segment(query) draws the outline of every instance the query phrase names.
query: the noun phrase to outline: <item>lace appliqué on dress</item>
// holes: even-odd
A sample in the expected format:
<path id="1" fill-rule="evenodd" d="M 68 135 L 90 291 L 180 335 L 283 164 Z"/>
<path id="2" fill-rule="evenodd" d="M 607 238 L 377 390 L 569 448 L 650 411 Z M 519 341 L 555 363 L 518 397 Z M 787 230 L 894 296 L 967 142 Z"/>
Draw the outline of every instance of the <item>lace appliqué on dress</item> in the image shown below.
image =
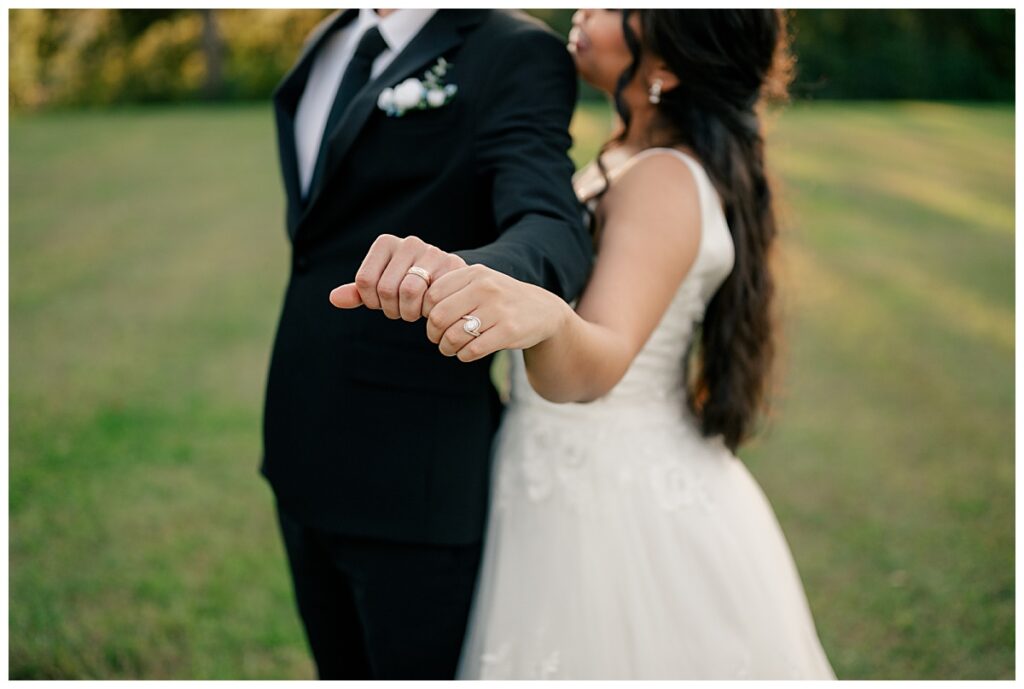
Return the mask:
<path id="1" fill-rule="evenodd" d="M 561 654 L 557 649 L 546 654 L 534 665 L 525 669 L 525 673 L 514 671 L 512 662 L 513 648 L 511 642 L 504 642 L 494 652 L 486 652 L 481 655 L 481 680 L 502 680 L 513 679 L 544 680 L 557 679 L 561 663 Z"/>

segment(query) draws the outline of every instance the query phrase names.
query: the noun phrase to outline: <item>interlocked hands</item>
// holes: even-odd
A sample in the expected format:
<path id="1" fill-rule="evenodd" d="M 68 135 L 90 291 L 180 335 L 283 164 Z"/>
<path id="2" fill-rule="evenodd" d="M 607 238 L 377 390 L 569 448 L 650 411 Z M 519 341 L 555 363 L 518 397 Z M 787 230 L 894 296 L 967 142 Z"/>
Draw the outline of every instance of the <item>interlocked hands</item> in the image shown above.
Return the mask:
<path id="1" fill-rule="evenodd" d="M 412 322 L 422 317 L 427 319 L 427 336 L 445 356 L 457 356 L 462 362 L 472 362 L 502 349 L 527 349 L 551 337 L 560 325 L 569 306 L 557 296 L 537 286 L 522 282 L 482 265 L 467 266 L 459 256 L 445 252 L 414 237 L 399 238 L 391 235 L 381 235 L 374 243 L 356 274 L 355 281 L 335 288 L 330 295 L 330 300 L 337 308 L 355 308 L 361 306 L 383 310 L 387 317 Z M 476 335 L 471 332 L 473 323 L 466 316 L 474 316 L 479 322 Z M 427 271 L 427 278 L 418 271 L 409 272 L 413 267 Z"/>

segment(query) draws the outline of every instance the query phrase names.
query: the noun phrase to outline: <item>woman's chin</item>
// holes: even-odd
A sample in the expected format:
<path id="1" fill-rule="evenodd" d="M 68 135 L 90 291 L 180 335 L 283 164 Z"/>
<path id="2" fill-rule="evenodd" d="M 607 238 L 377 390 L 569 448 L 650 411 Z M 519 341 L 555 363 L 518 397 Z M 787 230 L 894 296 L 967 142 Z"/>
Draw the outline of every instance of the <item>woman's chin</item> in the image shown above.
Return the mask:
<path id="1" fill-rule="evenodd" d="M 594 80 L 593 75 L 586 69 L 585 65 L 581 64 L 581 61 L 574 56 L 574 60 L 576 65 L 576 70 L 579 77 L 590 86 L 602 92 L 608 93 L 607 88 Z"/>
<path id="2" fill-rule="evenodd" d="M 570 44 L 569 52 L 573 60 L 577 74 L 581 79 L 592 86 L 594 85 L 591 76 L 591 70 L 589 70 L 585 60 L 580 54 L 574 51 Z"/>

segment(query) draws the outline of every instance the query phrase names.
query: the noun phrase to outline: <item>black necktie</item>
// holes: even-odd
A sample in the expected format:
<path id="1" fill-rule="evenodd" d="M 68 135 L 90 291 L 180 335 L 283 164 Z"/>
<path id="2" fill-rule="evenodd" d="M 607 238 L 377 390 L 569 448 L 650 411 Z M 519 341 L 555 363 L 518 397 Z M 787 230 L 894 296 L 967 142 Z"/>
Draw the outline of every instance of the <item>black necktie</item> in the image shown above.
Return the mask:
<path id="1" fill-rule="evenodd" d="M 322 145 L 336 124 L 340 121 L 348 106 L 356 95 L 369 80 L 373 62 L 388 46 L 376 25 L 367 30 L 361 38 L 341 80 L 325 126 Z"/>

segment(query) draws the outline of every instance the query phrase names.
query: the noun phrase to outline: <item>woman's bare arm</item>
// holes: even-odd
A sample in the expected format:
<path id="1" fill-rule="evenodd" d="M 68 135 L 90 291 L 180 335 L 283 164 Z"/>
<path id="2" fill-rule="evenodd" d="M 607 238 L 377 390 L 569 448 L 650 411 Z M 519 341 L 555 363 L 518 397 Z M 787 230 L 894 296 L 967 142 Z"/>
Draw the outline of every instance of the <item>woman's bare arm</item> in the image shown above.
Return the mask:
<path id="1" fill-rule="evenodd" d="M 700 241 L 701 213 L 696 182 L 687 164 L 668 153 L 647 154 L 619 177 L 602 200 L 603 227 L 600 251 L 593 273 L 575 313 L 564 301 L 544 290 L 477 265 L 451 272 L 432 285 L 423 302 L 428 317 L 427 335 L 447 355 L 471 362 L 500 349 L 524 348 L 529 380 L 539 394 L 554 402 L 589 401 L 604 395 L 617 384 L 664 314 L 696 256 Z M 461 316 L 472 313 L 482 322 L 484 333 L 476 339 L 463 332 Z"/>

